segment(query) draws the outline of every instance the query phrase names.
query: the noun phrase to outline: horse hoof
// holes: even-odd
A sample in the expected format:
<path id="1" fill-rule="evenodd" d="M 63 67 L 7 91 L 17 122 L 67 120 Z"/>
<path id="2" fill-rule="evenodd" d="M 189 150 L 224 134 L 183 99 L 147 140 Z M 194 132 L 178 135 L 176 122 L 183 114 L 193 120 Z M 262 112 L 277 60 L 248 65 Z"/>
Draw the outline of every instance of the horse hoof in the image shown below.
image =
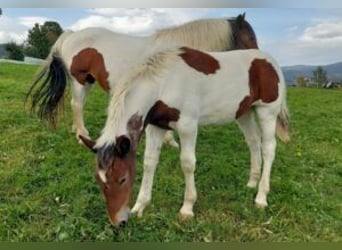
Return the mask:
<path id="1" fill-rule="evenodd" d="M 139 208 L 136 206 L 134 206 L 131 211 L 131 214 L 136 214 L 138 218 L 141 218 L 143 215 L 143 210 L 144 210 L 143 208 Z"/>
<path id="2" fill-rule="evenodd" d="M 268 206 L 267 202 L 255 202 L 255 206 L 260 209 L 263 209 L 267 207 Z"/>
<path id="3" fill-rule="evenodd" d="M 179 215 L 180 219 L 184 221 L 191 220 L 194 216 L 194 214 L 184 214 L 180 213 Z"/>
<path id="4" fill-rule="evenodd" d="M 194 215 L 193 211 L 187 211 L 181 210 L 179 214 L 181 219 L 184 220 L 188 220 L 193 218 L 194 216 Z"/>

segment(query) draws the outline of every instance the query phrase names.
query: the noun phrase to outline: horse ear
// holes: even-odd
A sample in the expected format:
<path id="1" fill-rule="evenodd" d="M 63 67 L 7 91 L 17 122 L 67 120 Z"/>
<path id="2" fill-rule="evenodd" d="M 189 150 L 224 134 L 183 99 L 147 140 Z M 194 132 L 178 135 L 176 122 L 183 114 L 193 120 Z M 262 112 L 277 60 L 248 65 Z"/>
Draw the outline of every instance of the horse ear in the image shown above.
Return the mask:
<path id="1" fill-rule="evenodd" d="M 237 18 L 237 21 L 239 24 L 245 20 L 245 17 L 246 13 L 244 12 L 243 14 L 239 14 Z"/>
<path id="2" fill-rule="evenodd" d="M 129 138 L 125 136 L 121 136 L 117 138 L 115 148 L 117 153 L 120 158 L 122 158 L 126 156 L 130 150 L 131 146 L 131 143 Z"/>
<path id="3" fill-rule="evenodd" d="M 82 143 L 92 151 L 92 152 L 97 153 L 97 149 L 94 148 L 94 147 L 96 143 L 96 142 L 81 135 L 78 136 Z"/>

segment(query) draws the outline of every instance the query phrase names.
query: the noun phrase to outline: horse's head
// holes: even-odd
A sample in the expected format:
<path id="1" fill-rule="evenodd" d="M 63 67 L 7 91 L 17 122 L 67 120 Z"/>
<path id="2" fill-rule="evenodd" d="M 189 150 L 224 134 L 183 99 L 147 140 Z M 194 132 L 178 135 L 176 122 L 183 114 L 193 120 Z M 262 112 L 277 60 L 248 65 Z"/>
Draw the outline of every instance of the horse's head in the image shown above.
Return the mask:
<path id="1" fill-rule="evenodd" d="M 231 21 L 233 32 L 234 41 L 235 49 L 258 49 L 257 39 L 253 29 L 251 25 L 246 21 L 245 17 L 245 13 L 241 14 L 239 14 L 236 18 L 231 20 Z"/>
<path id="2" fill-rule="evenodd" d="M 97 154 L 96 162 L 97 160 L 95 175 L 96 179 L 99 184 L 104 196 L 109 217 L 112 224 L 117 227 L 125 225 L 127 223 L 130 211 L 129 207 L 129 203 L 136 172 L 136 147 L 141 134 L 142 118 L 134 115 L 127 125 L 128 133 L 123 135 L 117 136 L 114 143 L 106 144 L 99 148 L 94 147 L 96 143 L 82 136 L 79 137 L 87 147 Z"/>

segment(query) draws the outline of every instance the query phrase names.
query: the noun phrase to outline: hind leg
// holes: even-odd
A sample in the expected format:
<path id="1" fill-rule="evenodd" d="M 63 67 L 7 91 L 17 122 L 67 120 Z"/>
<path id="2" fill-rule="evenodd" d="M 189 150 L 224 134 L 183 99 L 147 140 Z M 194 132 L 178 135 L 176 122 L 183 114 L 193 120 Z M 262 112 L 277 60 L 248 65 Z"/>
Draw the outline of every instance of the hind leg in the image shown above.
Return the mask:
<path id="1" fill-rule="evenodd" d="M 81 135 L 87 138 L 90 138 L 89 133 L 84 124 L 83 115 L 83 109 L 85 102 L 86 96 L 89 91 L 90 90 L 92 85 L 88 84 L 83 85 L 79 84 L 76 80 L 73 80 L 71 84 L 72 94 L 71 104 L 73 112 L 73 125 L 72 127 L 76 134 L 77 139 L 79 135 Z"/>
<path id="2" fill-rule="evenodd" d="M 256 111 L 258 116 L 261 130 L 262 138 L 262 148 L 263 166 L 262 175 L 258 187 L 258 191 L 257 195 L 255 199 L 256 206 L 263 208 L 267 206 L 267 195 L 270 189 L 270 178 L 271 170 L 275 155 L 276 145 L 276 140 L 275 135 L 276 127 L 277 111 L 273 110 L 266 107 L 259 107 Z"/>
<path id="3" fill-rule="evenodd" d="M 261 136 L 259 127 L 255 119 L 255 115 L 253 111 L 249 111 L 249 112 L 245 114 L 237 120 L 238 124 L 244 135 L 246 141 L 249 147 L 250 153 L 250 171 L 249 178 L 247 186 L 251 188 L 255 188 L 260 178 L 261 172 Z"/>
<path id="4" fill-rule="evenodd" d="M 180 137 L 181 147 L 180 157 L 181 165 L 183 172 L 185 180 L 185 186 L 184 199 L 183 204 L 180 210 L 180 214 L 182 218 L 190 218 L 194 216 L 193 207 L 196 201 L 197 197 L 197 193 L 195 185 L 195 179 L 194 174 L 196 166 L 196 159 L 195 152 L 196 148 L 197 130 L 197 123 L 192 121 L 188 122 L 183 122 L 178 125 L 178 132 Z"/>

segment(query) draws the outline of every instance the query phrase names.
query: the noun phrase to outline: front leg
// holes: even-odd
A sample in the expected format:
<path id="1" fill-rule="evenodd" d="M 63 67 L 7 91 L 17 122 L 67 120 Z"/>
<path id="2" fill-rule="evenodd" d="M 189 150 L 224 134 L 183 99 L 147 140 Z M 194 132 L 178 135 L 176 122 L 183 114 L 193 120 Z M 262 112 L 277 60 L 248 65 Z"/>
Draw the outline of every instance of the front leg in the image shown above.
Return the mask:
<path id="1" fill-rule="evenodd" d="M 157 127 L 152 125 L 148 125 L 146 129 L 146 142 L 144 158 L 144 171 L 141 185 L 137 200 L 135 204 L 132 209 L 132 213 L 137 213 L 138 216 L 141 217 L 145 208 L 151 201 L 153 181 L 155 170 L 158 163 L 163 140 L 166 130 Z"/>

